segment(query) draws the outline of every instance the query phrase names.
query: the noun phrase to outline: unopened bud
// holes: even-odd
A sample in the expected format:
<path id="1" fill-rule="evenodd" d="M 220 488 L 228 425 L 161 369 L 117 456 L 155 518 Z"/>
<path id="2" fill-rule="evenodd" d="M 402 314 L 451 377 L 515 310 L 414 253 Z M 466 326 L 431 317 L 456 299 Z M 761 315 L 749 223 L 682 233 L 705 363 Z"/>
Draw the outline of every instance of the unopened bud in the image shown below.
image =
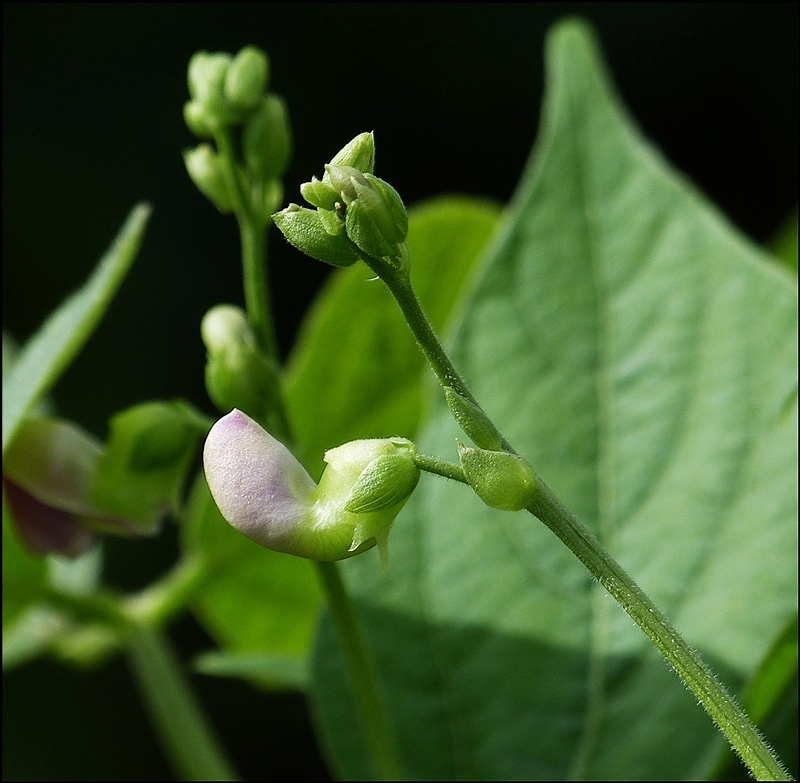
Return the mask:
<path id="1" fill-rule="evenodd" d="M 253 46 L 246 46 L 239 51 L 230 63 L 226 72 L 224 86 L 224 92 L 227 99 L 235 108 L 247 112 L 255 108 L 264 93 L 267 84 L 269 68 L 267 56 L 263 51 Z"/>
<path id="2" fill-rule="evenodd" d="M 195 148 L 185 151 L 183 155 L 186 168 L 191 178 L 200 191 L 223 213 L 232 212 L 233 202 L 224 172 L 224 167 L 222 162 L 208 144 L 202 144 Z"/>
<path id="3" fill-rule="evenodd" d="M 458 448 L 462 468 L 469 483 L 480 498 L 490 507 L 502 510 L 513 511 L 526 508 L 534 498 L 537 485 L 535 473 L 527 461 L 518 455 L 502 451 L 469 448 L 459 443 Z"/>
<path id="4" fill-rule="evenodd" d="M 210 398 L 221 412 L 227 413 L 236 407 L 259 421 L 266 422 L 278 403 L 280 382 L 277 369 L 258 349 L 257 342 L 244 312 L 239 308 L 232 305 L 218 305 L 207 312 L 201 323 L 201 335 L 208 352 L 205 374 L 206 387 Z"/>
<path id="5" fill-rule="evenodd" d="M 264 180 L 280 179 L 285 172 L 292 155 L 292 139 L 286 107 L 282 99 L 276 95 L 270 94 L 261 99 L 254 114 L 247 120 L 244 126 L 243 142 L 244 156 L 247 166 L 255 175 Z"/>

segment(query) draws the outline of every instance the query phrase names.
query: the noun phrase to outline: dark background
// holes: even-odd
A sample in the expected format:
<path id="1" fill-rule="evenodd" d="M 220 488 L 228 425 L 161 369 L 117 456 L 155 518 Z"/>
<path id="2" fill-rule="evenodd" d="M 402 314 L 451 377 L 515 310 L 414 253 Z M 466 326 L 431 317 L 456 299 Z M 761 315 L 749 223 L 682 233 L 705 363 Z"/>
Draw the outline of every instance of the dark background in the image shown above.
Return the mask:
<path id="1" fill-rule="evenodd" d="M 299 200 L 298 187 L 358 131 L 376 131 L 379 175 L 393 183 L 408 204 L 449 190 L 509 199 L 535 137 L 543 83 L 542 58 L 545 32 L 555 20 L 572 13 L 592 20 L 622 97 L 647 135 L 756 242 L 767 242 L 790 212 L 797 200 L 797 4 L 783 4 L 261 4 L 3 4 L 3 325 L 24 341 L 64 296 L 83 282 L 135 202 L 147 199 L 155 209 L 142 252 L 103 324 L 55 390 L 58 411 L 104 438 L 109 415 L 141 400 L 181 396 L 212 413 L 202 385 L 204 354 L 197 327 L 205 310 L 219 301 L 242 302 L 237 232 L 233 218 L 220 216 L 188 181 L 179 152 L 196 142 L 182 122 L 186 63 L 196 49 L 236 51 L 249 42 L 268 50 L 272 69 L 271 88 L 288 100 L 296 152 L 286 178 L 286 200 Z M 79 672 L 51 662 L 29 664 L 4 676 L 4 779 L 158 779 L 171 774 L 148 725 L 123 662 L 118 659 L 97 672 Z M 315 779 L 324 774 L 300 696 L 263 695 L 238 682 L 196 678 L 199 692 L 237 765 L 248 779 Z M 272 280 L 281 352 L 289 352 L 299 320 L 327 274 L 323 266 L 300 256 L 275 235 L 270 238 Z M 142 587 L 167 567 L 176 554 L 174 529 L 152 542 L 108 542 L 108 580 L 128 590 Z M 213 645 L 190 618 L 174 626 L 173 640 L 186 658 Z"/>

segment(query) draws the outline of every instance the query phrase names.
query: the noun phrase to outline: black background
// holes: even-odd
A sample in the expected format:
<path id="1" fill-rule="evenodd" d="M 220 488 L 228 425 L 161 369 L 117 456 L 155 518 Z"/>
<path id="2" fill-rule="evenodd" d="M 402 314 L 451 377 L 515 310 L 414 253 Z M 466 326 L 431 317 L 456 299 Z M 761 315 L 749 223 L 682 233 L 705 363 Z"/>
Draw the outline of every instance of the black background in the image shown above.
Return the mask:
<path id="1" fill-rule="evenodd" d="M 271 89 L 285 96 L 294 128 L 295 156 L 286 178 L 286 200 L 298 200 L 298 187 L 358 131 L 375 130 L 379 176 L 391 181 L 408 205 L 444 191 L 510 198 L 536 133 L 543 82 L 543 36 L 553 22 L 569 13 L 593 21 L 619 91 L 646 134 L 755 241 L 766 242 L 797 203 L 797 4 L 390 4 L 3 4 L 3 321 L 5 329 L 24 341 L 66 294 L 82 283 L 136 201 L 149 200 L 155 209 L 142 252 L 103 324 L 55 390 L 59 412 L 104 438 L 109 415 L 143 399 L 184 397 L 212 414 L 202 383 L 204 352 L 197 329 L 204 311 L 219 301 L 241 302 L 237 229 L 232 218 L 220 216 L 188 181 L 179 152 L 196 142 L 182 123 L 186 64 L 196 49 L 236 51 L 249 42 L 268 50 L 272 67 Z M 97 672 L 76 672 L 57 663 L 37 662 L 3 676 L 5 779 L 160 779 L 171 774 L 146 721 L 123 661 L 117 660 Z M 238 682 L 196 678 L 199 692 L 237 765 L 251 779 L 317 779 L 324 774 L 301 698 L 290 694 L 265 696 Z M 275 235 L 270 237 L 271 273 L 281 353 L 289 352 L 299 320 L 328 272 L 323 266 L 300 256 Z M 152 542 L 108 542 L 108 580 L 126 589 L 139 589 L 164 570 L 175 556 L 174 529 Z M 186 658 L 213 645 L 193 621 L 184 618 L 172 630 L 176 644 Z"/>

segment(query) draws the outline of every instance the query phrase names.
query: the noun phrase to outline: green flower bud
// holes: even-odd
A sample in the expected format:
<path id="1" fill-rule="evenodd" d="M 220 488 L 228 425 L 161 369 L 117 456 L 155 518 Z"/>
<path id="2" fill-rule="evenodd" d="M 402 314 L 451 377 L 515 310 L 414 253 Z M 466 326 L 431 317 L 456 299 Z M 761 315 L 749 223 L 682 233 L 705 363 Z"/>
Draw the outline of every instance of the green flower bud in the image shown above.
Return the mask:
<path id="1" fill-rule="evenodd" d="M 502 451 L 494 451 L 470 448 L 458 443 L 459 456 L 466 478 L 478 496 L 490 507 L 502 510 L 513 511 L 526 508 L 534 498 L 537 485 L 535 473 L 529 463 L 518 455 Z"/>
<path id="2" fill-rule="evenodd" d="M 217 208 L 222 213 L 232 212 L 233 202 L 224 173 L 224 165 L 217 155 L 208 144 L 202 144 L 193 149 L 184 151 L 183 155 L 186 168 L 191 178 L 198 188 Z"/>
<path id="3" fill-rule="evenodd" d="M 444 393 L 447 404 L 454 418 L 466 435 L 480 448 L 495 451 L 502 450 L 501 438 L 497 430 L 481 408 L 449 387 L 444 387 Z"/>
<path id="4" fill-rule="evenodd" d="M 356 174 L 372 173 L 374 169 L 375 154 L 374 137 L 372 133 L 362 133 L 354 138 L 337 153 L 328 165 L 353 169 Z M 327 210 L 334 210 L 337 201 L 342 200 L 340 189 L 332 184 L 330 175 L 326 168 L 322 181 L 315 177 L 309 182 L 300 185 L 301 194 L 306 201 L 316 207 Z M 349 177 L 344 180 L 345 186 L 349 185 Z"/>
<path id="5" fill-rule="evenodd" d="M 320 212 L 300 207 L 291 203 L 287 208 L 273 215 L 273 221 L 289 242 L 299 250 L 317 260 L 336 266 L 343 267 L 351 265 L 360 259 L 359 249 L 342 233 L 335 235 L 326 230 Z"/>
<path id="6" fill-rule="evenodd" d="M 270 549 L 316 560 L 337 560 L 347 558 L 378 545 L 385 564 L 389 529 L 417 482 L 413 444 L 403 439 L 367 440 L 355 441 L 325 452 L 326 467 L 318 487 L 286 448 L 242 412 L 235 410 L 216 423 L 209 433 L 204 450 L 204 467 L 208 485 L 222 515 L 230 524 L 252 540 Z"/>
<path id="7" fill-rule="evenodd" d="M 184 108 L 184 117 L 190 130 L 203 137 L 209 137 L 218 128 L 231 124 L 236 118 L 237 111 L 229 104 L 225 94 L 226 75 L 232 59 L 228 53 L 209 53 L 201 51 L 194 54 L 190 61 L 188 69 L 188 87 L 192 100 Z"/>
<path id="8" fill-rule="evenodd" d="M 249 169 L 259 178 L 263 180 L 280 179 L 285 172 L 292 155 L 292 139 L 286 107 L 282 99 L 277 95 L 269 94 L 257 103 L 257 110 L 244 124 L 243 142 L 244 158 Z"/>
<path id="9" fill-rule="evenodd" d="M 198 101 L 190 101 L 184 104 L 183 111 L 184 120 L 190 131 L 200 138 L 212 138 L 214 134 L 213 126 L 208 123 L 204 106 Z"/>
<path id="10" fill-rule="evenodd" d="M 236 108 L 246 112 L 255 108 L 266 88 L 268 78 L 269 66 L 266 54 L 255 46 L 246 46 L 239 51 L 230 63 L 225 75 L 224 92 L 227 99 Z"/>
<path id="11" fill-rule="evenodd" d="M 366 181 L 362 183 L 359 178 L 351 177 L 351 182 L 356 197 L 347 205 L 346 218 L 346 229 L 348 237 L 367 255 L 380 258 L 388 256 L 393 257 L 400 255 L 399 246 L 403 243 L 408 232 L 408 219 L 406 210 L 399 195 L 393 187 L 384 181 L 369 174 L 362 175 Z"/>
<path id="12" fill-rule="evenodd" d="M 152 535 L 157 532 L 163 517 L 179 508 L 186 475 L 200 439 L 207 430 L 206 420 L 187 404 L 179 400 L 171 402 L 154 401 L 138 404 L 117 414 L 111 419 L 107 447 L 98 461 L 90 496 L 99 507 L 110 510 L 134 523 L 136 535 Z"/>
<path id="13" fill-rule="evenodd" d="M 300 187 L 301 194 L 306 201 L 313 206 L 326 210 L 334 210 L 336 202 L 340 197 L 338 192 L 327 182 L 318 180 L 315 176 L 310 182 L 302 183 Z"/>
<path id="14" fill-rule="evenodd" d="M 374 173 L 375 155 L 374 135 L 370 132 L 365 132 L 357 136 L 341 149 L 330 162 L 331 165 L 352 167 L 363 173 Z"/>
<path id="15" fill-rule="evenodd" d="M 217 408 L 225 414 L 236 407 L 257 420 L 267 423 L 278 404 L 280 381 L 277 369 L 274 364 L 260 353 L 254 335 L 244 312 L 239 308 L 232 305 L 218 305 L 207 312 L 201 323 L 201 336 L 208 352 L 205 373 L 206 386 L 209 396 Z"/>

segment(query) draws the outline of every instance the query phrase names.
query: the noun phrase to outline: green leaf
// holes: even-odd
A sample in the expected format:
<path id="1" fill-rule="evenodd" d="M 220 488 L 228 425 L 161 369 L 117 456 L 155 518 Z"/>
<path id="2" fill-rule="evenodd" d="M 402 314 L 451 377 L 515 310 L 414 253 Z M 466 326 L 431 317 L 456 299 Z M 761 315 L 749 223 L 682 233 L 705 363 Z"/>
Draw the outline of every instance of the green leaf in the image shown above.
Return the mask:
<path id="1" fill-rule="evenodd" d="M 780 629 L 797 609 L 797 404 L 792 400 L 797 362 L 797 291 L 794 279 L 745 238 L 643 139 L 614 96 L 591 33 L 578 21 L 559 25 L 547 42 L 548 89 L 537 149 L 512 205 L 510 218 L 466 309 L 453 343 L 453 360 L 494 422 L 560 497 L 579 515 L 734 692 L 754 672 Z M 719 745 L 715 727 L 645 637 L 551 533 L 527 513 L 490 510 L 463 486 L 425 476 L 392 530 L 392 563 L 385 576 L 368 554 L 341 565 L 365 623 L 408 776 L 413 779 L 698 779 L 709 773 Z M 318 714 L 333 761 L 344 778 L 368 778 L 372 773 L 362 743 L 351 728 L 357 721 L 330 625 L 324 626 L 315 658 L 314 685 Z M 452 456 L 459 428 L 439 401 L 418 444 L 423 453 Z"/>
<path id="2" fill-rule="evenodd" d="M 303 446 L 302 460 L 313 477 L 321 475 L 324 451 L 350 440 L 368 437 L 414 437 L 421 414 L 424 361 L 397 308 L 383 284 L 373 279 L 363 263 L 335 272 L 307 318 L 289 365 L 286 388 L 290 415 L 297 441 Z M 438 198 L 410 210 L 408 242 L 412 256 L 412 282 L 435 329 L 446 330 L 499 219 L 499 207 L 485 200 L 460 196 Z"/>
<path id="3" fill-rule="evenodd" d="M 307 656 L 299 658 L 266 654 L 253 654 L 249 655 L 222 653 L 207 653 L 196 658 L 194 662 L 195 670 L 204 674 L 221 677 L 241 678 L 257 683 L 266 688 L 289 688 L 302 691 L 306 689 L 309 681 L 309 668 Z"/>
<path id="4" fill-rule="evenodd" d="M 81 349 L 99 323 L 126 274 L 140 247 L 150 210 L 149 205 L 141 204 L 134 208 L 112 244 L 82 288 L 67 299 L 47 320 L 37 332 L 26 344 L 16 359 L 13 370 L 3 378 L 3 391 L 2 444 L 4 453 L 17 427 L 31 407 L 50 390 Z"/>
<path id="5" fill-rule="evenodd" d="M 361 265 L 336 272 L 307 319 L 289 370 L 287 389 L 295 433 L 312 473 L 321 474 L 325 450 L 357 438 L 414 434 L 420 414 L 423 361 L 396 308 L 379 282 L 368 282 L 369 271 Z M 209 494 L 205 481 L 200 480 L 193 491 L 184 531 L 186 548 L 208 560 L 209 577 L 194 605 L 196 615 L 220 644 L 233 653 L 253 652 L 299 660 L 309 653 L 321 606 L 321 595 L 312 562 L 263 549 L 238 533 L 223 520 Z M 462 196 L 437 199 L 410 211 L 409 243 L 413 253 L 413 278 L 434 324 L 443 329 L 449 321 L 477 265 L 481 253 L 499 220 L 499 208 L 487 201 Z M 376 361 L 376 357 L 389 357 L 386 363 Z"/>

